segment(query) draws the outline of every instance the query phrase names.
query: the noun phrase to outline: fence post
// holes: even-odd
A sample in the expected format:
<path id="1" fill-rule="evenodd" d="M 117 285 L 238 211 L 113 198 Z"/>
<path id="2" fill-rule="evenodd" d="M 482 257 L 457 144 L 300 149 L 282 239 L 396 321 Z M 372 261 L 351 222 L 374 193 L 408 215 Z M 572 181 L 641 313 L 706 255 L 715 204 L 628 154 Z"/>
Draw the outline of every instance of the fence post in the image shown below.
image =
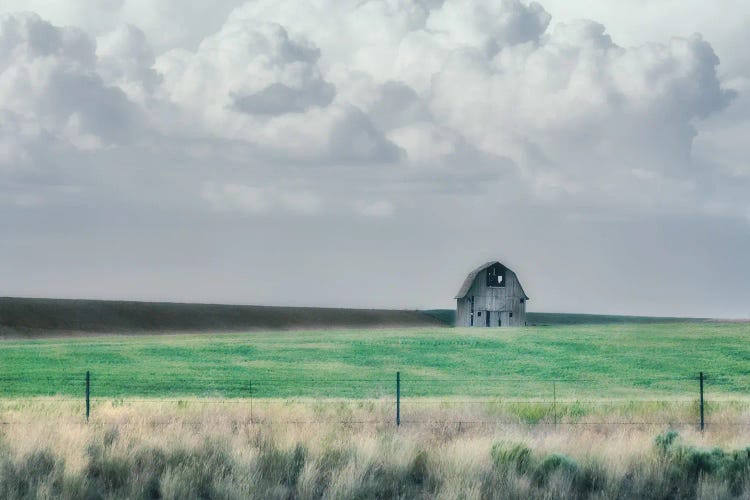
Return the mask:
<path id="1" fill-rule="evenodd" d="M 397 371 L 396 382 L 396 423 L 397 427 L 400 426 L 400 371 Z"/>
<path id="2" fill-rule="evenodd" d="M 250 404 L 250 422 L 252 425 L 253 421 L 253 398 L 252 385 L 252 381 L 249 381 Z"/>
<path id="3" fill-rule="evenodd" d="M 557 428 L 557 424 L 556 403 L 556 381 L 553 380 L 553 404 L 554 424 L 556 430 Z"/>
<path id="4" fill-rule="evenodd" d="M 703 431 L 705 423 L 704 420 L 704 373 L 700 371 L 699 375 L 700 385 L 700 430 Z"/>
<path id="5" fill-rule="evenodd" d="M 86 414 L 86 422 L 89 423 L 90 411 L 90 371 L 86 371 L 86 383 L 85 392 Z"/>

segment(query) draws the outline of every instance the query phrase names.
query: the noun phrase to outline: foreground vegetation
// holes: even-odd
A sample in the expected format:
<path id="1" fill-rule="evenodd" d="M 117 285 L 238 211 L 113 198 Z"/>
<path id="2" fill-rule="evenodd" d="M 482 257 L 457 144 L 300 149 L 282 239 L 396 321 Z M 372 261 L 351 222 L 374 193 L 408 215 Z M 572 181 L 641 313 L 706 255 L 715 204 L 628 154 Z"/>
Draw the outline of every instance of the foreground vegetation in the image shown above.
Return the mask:
<path id="1" fill-rule="evenodd" d="M 66 400 L 5 401 L 0 415 L 7 424 L 0 426 L 0 498 L 256 498 L 271 499 L 344 498 L 442 498 L 446 499 L 607 498 L 747 498 L 750 493 L 750 451 L 735 429 L 717 426 L 701 434 L 689 426 L 677 433 L 664 426 L 543 426 L 518 423 L 499 426 L 458 426 L 452 423 L 427 425 L 356 424 L 379 412 L 358 401 L 328 409 L 302 408 L 297 403 L 256 411 L 252 419 L 247 405 L 230 405 L 206 402 L 101 404 L 88 426 L 81 417 L 72 418 Z M 310 422 L 323 411 L 351 417 L 346 421 Z M 742 416 L 729 411 L 725 418 L 735 420 Z"/>
<path id="2" fill-rule="evenodd" d="M 248 397 L 251 391 L 256 398 L 303 397 L 377 398 L 394 396 L 396 371 L 401 371 L 403 397 L 538 398 L 588 399 L 697 398 L 699 370 L 707 373 L 706 389 L 708 399 L 746 395 L 750 386 L 750 325 L 739 323 L 692 322 L 684 323 L 551 326 L 514 329 L 460 329 L 438 328 L 251 332 L 244 334 L 207 334 L 139 336 L 103 336 L 0 341 L 0 397 L 55 395 L 82 396 L 85 371 L 91 370 L 93 397 Z"/>

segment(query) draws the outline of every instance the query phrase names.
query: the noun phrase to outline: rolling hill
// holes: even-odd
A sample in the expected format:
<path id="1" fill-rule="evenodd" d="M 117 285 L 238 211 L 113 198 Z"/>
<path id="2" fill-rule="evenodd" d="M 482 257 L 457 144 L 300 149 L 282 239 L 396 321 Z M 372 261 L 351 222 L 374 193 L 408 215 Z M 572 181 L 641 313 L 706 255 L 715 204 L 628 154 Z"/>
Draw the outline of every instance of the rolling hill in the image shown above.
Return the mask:
<path id="1" fill-rule="evenodd" d="M 34 337 L 56 335 L 97 334 L 115 333 L 130 334 L 149 334 L 183 332 L 224 332 L 258 330 L 275 330 L 331 328 L 430 327 L 447 326 L 443 321 L 419 311 L 410 310 L 358 309 L 240 305 L 88 300 L 0 297 L 0 337 Z"/>

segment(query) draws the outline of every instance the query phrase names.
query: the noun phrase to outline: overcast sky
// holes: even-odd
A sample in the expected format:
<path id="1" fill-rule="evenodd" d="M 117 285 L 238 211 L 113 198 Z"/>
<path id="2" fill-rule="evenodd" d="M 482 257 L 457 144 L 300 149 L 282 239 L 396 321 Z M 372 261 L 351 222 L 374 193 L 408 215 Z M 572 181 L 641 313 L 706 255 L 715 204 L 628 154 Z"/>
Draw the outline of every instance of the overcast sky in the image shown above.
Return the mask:
<path id="1" fill-rule="evenodd" d="M 234 303 L 411 308 L 449 307 L 466 273 L 483 262 L 497 259 L 516 271 L 530 299 L 529 310 L 713 317 L 750 317 L 750 27 L 750 3 L 745 0 L 545 0 L 541 3 L 512 0 L 276 0 L 192 2 L 181 0 L 3 0 L 0 4 L 0 295 L 225 302 Z"/>

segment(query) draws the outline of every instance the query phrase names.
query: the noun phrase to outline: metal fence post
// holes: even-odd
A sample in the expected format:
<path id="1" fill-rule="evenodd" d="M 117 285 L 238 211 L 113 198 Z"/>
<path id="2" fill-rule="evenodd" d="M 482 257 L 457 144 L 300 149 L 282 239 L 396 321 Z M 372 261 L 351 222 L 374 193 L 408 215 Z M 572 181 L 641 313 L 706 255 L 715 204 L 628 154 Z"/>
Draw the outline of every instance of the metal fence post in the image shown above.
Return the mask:
<path id="1" fill-rule="evenodd" d="M 87 371 L 86 374 L 85 400 L 86 406 L 86 422 L 89 423 L 90 411 L 90 371 Z"/>
<path id="2" fill-rule="evenodd" d="M 700 372 L 699 376 L 700 384 L 700 430 L 703 431 L 705 426 L 704 417 L 704 373 Z"/>
<path id="3" fill-rule="evenodd" d="M 396 382 L 396 423 L 397 427 L 400 426 L 400 371 L 397 371 Z"/>
<path id="4" fill-rule="evenodd" d="M 553 404 L 554 424 L 556 430 L 557 428 L 557 423 L 556 402 L 556 381 L 553 380 Z"/>

